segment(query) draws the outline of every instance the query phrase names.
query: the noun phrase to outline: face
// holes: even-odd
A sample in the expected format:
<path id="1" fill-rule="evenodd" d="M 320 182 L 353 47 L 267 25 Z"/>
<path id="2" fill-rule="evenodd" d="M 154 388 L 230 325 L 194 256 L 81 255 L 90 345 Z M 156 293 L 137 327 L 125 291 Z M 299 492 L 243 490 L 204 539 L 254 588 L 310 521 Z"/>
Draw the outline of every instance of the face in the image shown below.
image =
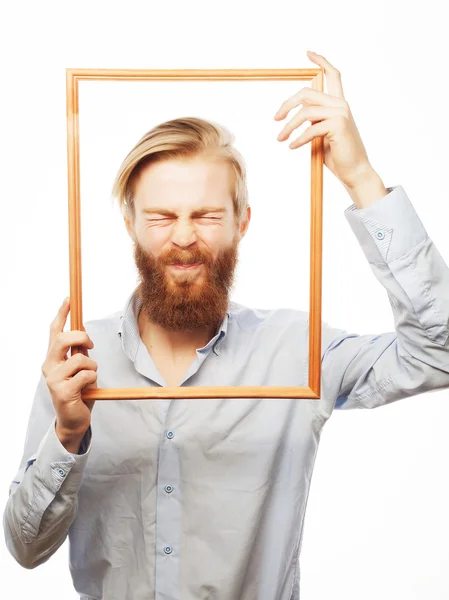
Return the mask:
<path id="1" fill-rule="evenodd" d="M 185 331 L 219 326 L 226 313 L 238 258 L 238 245 L 248 227 L 251 214 L 248 206 L 245 221 L 237 228 L 232 200 L 229 190 L 229 172 L 226 164 L 218 160 L 195 158 L 165 161 L 150 165 L 143 169 L 135 185 L 135 217 L 134 224 L 125 218 L 127 230 L 134 242 L 134 257 L 140 276 L 140 292 L 143 303 L 142 308 L 152 322 L 172 331 Z"/>

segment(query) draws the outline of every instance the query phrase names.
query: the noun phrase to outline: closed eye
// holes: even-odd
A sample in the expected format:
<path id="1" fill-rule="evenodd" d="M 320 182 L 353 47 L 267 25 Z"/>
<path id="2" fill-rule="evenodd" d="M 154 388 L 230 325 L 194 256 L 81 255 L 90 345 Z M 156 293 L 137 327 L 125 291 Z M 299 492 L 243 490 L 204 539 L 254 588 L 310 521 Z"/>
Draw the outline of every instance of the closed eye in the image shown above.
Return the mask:
<path id="1" fill-rule="evenodd" d="M 171 220 L 173 218 L 167 217 L 166 218 L 150 219 L 148 220 L 151 222 L 155 222 Z M 206 216 L 200 216 L 196 218 L 215 220 L 220 220 L 220 217 Z"/>

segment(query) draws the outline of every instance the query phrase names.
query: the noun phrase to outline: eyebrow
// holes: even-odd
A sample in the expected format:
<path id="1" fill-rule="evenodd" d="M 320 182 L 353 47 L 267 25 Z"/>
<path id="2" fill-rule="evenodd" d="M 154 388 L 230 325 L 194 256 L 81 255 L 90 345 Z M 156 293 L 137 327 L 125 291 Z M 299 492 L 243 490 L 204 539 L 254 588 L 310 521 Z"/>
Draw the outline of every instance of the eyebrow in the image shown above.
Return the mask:
<path id="1" fill-rule="evenodd" d="M 208 213 L 220 213 L 222 214 L 227 213 L 227 209 L 223 208 L 209 207 L 203 207 L 196 210 L 191 213 L 193 217 L 201 215 Z M 155 207 L 153 208 L 144 208 L 141 212 L 145 214 L 159 214 L 169 216 L 176 216 L 174 212 L 163 208 Z"/>

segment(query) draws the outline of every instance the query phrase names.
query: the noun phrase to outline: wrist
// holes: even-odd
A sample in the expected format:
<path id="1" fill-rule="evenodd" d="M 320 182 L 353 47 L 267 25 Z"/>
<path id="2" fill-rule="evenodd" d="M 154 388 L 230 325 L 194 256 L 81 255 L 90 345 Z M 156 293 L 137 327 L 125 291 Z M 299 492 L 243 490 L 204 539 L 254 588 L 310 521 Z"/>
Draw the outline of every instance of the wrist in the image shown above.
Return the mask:
<path id="1" fill-rule="evenodd" d="M 366 208 L 381 198 L 387 195 L 388 191 L 379 175 L 371 168 L 363 173 L 351 186 L 345 186 L 346 189 L 357 209 Z"/>
<path id="2" fill-rule="evenodd" d="M 56 435 L 61 443 L 70 453 L 77 454 L 79 453 L 79 448 L 88 428 L 85 430 L 76 432 L 64 430 L 63 428 L 59 427 L 58 423 L 56 423 L 55 430 Z"/>

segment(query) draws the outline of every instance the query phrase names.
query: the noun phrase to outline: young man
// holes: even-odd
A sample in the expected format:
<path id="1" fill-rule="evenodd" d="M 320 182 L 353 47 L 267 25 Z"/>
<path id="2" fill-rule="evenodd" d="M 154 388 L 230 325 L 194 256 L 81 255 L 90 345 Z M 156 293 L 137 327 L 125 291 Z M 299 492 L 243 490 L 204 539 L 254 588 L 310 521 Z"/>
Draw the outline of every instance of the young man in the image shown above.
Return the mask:
<path id="1" fill-rule="evenodd" d="M 389 294 L 397 331 L 375 335 L 355 335 L 323 325 L 321 400 L 257 399 L 163 400 L 94 403 L 80 400 L 85 385 L 107 387 L 238 385 L 308 385 L 308 314 L 294 310 L 255 310 L 229 301 L 239 243 L 250 223 L 243 162 L 222 130 L 201 119 L 187 118 L 163 123 L 144 136 L 124 160 L 114 185 L 134 247 L 134 256 L 141 280 L 122 310 L 106 318 L 86 323 L 86 331 L 63 331 L 70 307 L 66 300 L 51 325 L 49 348 L 32 408 L 22 462 L 11 487 L 3 519 L 7 545 L 14 558 L 26 568 L 34 568 L 49 559 L 69 535 L 71 572 L 76 590 L 84 600 L 176 600 L 290 600 L 299 598 L 299 557 L 307 498 L 321 430 L 334 408 L 371 408 L 449 385 L 448 313 L 449 309 L 449 269 L 434 246 L 401 186 L 386 189 L 371 165 L 344 97 L 339 73 L 322 57 L 311 58 L 326 70 L 329 94 L 305 88 L 282 105 L 276 118 L 285 118 L 293 107 L 304 104 L 279 137 L 282 141 L 307 119 L 313 123 L 292 147 L 307 143 L 317 135 L 324 136 L 326 166 L 341 180 L 354 203 L 345 213 L 376 277 Z M 85 353 L 66 357 L 71 346 L 84 346 Z"/>

